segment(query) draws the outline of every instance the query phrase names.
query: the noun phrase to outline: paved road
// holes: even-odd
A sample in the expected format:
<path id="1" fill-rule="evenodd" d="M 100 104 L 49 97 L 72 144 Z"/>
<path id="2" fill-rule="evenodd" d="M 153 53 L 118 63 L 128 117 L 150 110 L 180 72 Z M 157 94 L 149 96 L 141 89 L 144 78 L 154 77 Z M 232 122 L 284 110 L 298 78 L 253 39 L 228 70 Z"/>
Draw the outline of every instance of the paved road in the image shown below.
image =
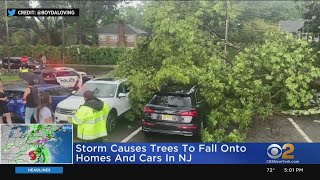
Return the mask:
<path id="1" fill-rule="evenodd" d="M 269 121 L 257 121 L 253 122 L 247 137 L 248 142 L 316 142 L 320 142 L 320 115 L 316 116 L 304 116 L 296 117 L 282 116 L 274 117 Z M 188 137 L 173 136 L 163 135 L 155 135 L 150 138 L 146 138 L 141 130 L 141 122 L 137 121 L 136 123 L 130 124 L 126 122 L 122 122 L 114 133 L 109 135 L 106 141 L 111 142 L 195 142 L 198 140 Z M 72 67 L 80 71 L 84 71 L 97 77 L 105 76 L 108 73 L 114 68 L 110 67 L 102 67 L 96 66 L 92 67 L 74 66 Z M 291 120 L 287 119 L 291 117 Z M 76 138 L 75 141 L 79 141 Z"/>
<path id="2" fill-rule="evenodd" d="M 291 116 L 278 116 L 273 118 L 269 121 L 258 121 L 260 122 L 255 121 L 249 131 L 246 142 L 312 142 L 320 142 L 320 118 L 316 116 L 290 117 Z M 134 123 L 129 125 L 125 121 L 120 124 L 115 132 L 111 134 L 107 137 L 106 142 L 198 142 L 200 141 L 194 138 L 177 136 L 166 135 L 162 135 L 158 134 L 151 137 L 145 137 L 141 129 L 141 122 L 138 121 Z M 75 139 L 75 143 L 79 140 Z M 288 118 L 291 118 L 291 122 Z"/>
<path id="3" fill-rule="evenodd" d="M 260 121 L 259 123 L 255 122 L 249 132 L 248 135 L 247 141 L 252 142 L 320 142 L 320 118 L 316 116 L 279 116 L 274 118 L 268 122 L 264 122 Z"/>
<path id="4" fill-rule="evenodd" d="M 317 117 L 312 116 L 302 117 L 287 117 L 275 117 L 269 122 L 254 122 L 248 134 L 247 142 L 320 142 L 320 120 L 316 120 Z M 116 131 L 107 137 L 106 142 L 198 142 L 200 141 L 194 138 L 177 136 L 166 135 L 162 135 L 158 134 L 151 137 L 146 137 L 141 130 L 141 126 L 140 122 L 138 122 L 128 125 L 128 123 L 122 122 L 118 127 Z M 293 122 L 289 120 L 288 118 L 292 118 Z M 78 142 L 77 138 L 74 142 Z"/>
<path id="5" fill-rule="evenodd" d="M 314 115 L 305 117 L 304 116 L 293 118 L 295 122 L 308 137 L 314 142 L 320 142 L 320 115 Z"/>

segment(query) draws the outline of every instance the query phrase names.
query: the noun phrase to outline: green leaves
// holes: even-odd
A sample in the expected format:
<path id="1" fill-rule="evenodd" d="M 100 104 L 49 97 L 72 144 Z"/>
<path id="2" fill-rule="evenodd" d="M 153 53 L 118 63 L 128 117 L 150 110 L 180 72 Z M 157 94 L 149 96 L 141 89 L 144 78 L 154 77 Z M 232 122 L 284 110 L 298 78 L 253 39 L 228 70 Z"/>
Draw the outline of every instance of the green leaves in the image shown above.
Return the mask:
<path id="1" fill-rule="evenodd" d="M 202 139 L 206 142 L 223 142 L 228 141 L 239 142 L 245 140 L 245 136 L 253 118 L 259 116 L 265 118 L 273 114 L 274 110 L 289 108 L 297 108 L 309 106 L 309 102 L 312 98 L 309 83 L 320 76 L 319 69 L 313 66 L 314 56 L 307 42 L 295 39 L 285 34 L 270 32 L 261 35 L 261 41 L 248 47 L 234 57 L 223 54 L 222 42 L 210 33 L 212 29 L 203 26 L 213 27 L 223 23 L 224 5 L 230 2 L 194 1 L 189 1 L 185 3 L 171 1 L 169 2 L 151 2 L 145 12 L 147 15 L 146 19 L 152 30 L 152 36 L 139 42 L 138 47 L 121 58 L 117 72 L 118 76 L 127 77 L 131 88 L 130 100 L 136 116 L 141 117 L 143 107 L 151 97 L 154 92 L 171 83 L 181 84 L 198 84 L 201 88 L 200 92 L 205 98 L 207 114 L 205 119 L 207 126 L 202 133 Z M 236 7 L 237 3 L 231 2 L 229 7 L 241 10 L 240 6 Z M 230 17 L 238 14 L 232 10 Z M 262 24 L 268 26 L 263 22 L 256 22 Z"/>
<path id="2" fill-rule="evenodd" d="M 66 63 L 75 64 L 92 64 L 109 65 L 113 65 L 117 64 L 118 59 L 123 55 L 127 54 L 127 49 L 117 48 L 101 48 L 93 47 L 87 48 L 83 46 L 79 46 L 81 54 L 79 57 L 77 47 L 71 47 L 66 49 L 65 59 Z M 49 63 L 62 63 L 62 59 L 63 47 L 61 46 L 49 46 L 39 45 L 35 46 L 27 45 L 20 45 L 18 46 L 10 46 L 10 52 L 11 56 L 18 56 L 27 55 L 31 56 L 36 59 L 38 58 L 39 54 L 44 53 L 48 59 Z M 5 47 L 0 45 L 0 56 L 2 57 L 6 56 L 5 51 Z"/>
<path id="3" fill-rule="evenodd" d="M 253 46 L 244 53 L 239 54 L 236 58 L 236 61 L 233 70 L 236 75 L 243 74 L 239 80 L 241 82 L 246 84 L 248 80 L 253 81 L 257 78 L 261 79 L 262 85 L 255 84 L 257 83 L 252 84 L 253 92 L 262 97 L 266 94 L 253 89 L 260 89 L 271 90 L 271 92 L 266 99 L 273 99 L 271 102 L 283 108 L 299 108 L 308 106 L 311 99 L 310 88 L 308 84 L 315 78 L 320 76 L 318 68 L 313 67 L 314 56 L 311 49 L 307 46 L 307 42 L 295 39 L 291 37 L 286 38 L 285 34 L 272 33 L 270 31 L 266 36 L 264 44 L 261 46 Z M 254 73 L 244 74 L 245 72 L 235 67 L 241 67 L 245 69 L 254 70 Z M 286 88 L 279 93 L 277 91 L 278 87 Z M 251 66 L 249 62 L 255 62 L 255 67 Z M 260 72 L 267 72 L 262 77 Z M 286 97 L 285 101 L 279 97 Z M 281 99 L 281 104 L 276 102 Z M 260 76 L 255 76 L 255 74 L 260 74 Z M 263 81 L 264 78 L 267 81 Z"/>

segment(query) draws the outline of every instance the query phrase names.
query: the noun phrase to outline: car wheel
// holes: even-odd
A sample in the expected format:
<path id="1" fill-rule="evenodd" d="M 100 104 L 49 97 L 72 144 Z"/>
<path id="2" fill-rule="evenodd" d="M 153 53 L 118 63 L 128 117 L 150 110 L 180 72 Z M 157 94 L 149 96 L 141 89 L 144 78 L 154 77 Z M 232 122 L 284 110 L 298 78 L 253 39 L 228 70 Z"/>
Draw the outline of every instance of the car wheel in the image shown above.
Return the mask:
<path id="1" fill-rule="evenodd" d="M 117 116 L 115 111 L 111 111 L 108 116 L 107 121 L 107 131 L 108 133 L 112 133 L 114 130 L 116 126 L 116 122 Z"/>
<path id="2" fill-rule="evenodd" d="M 199 141 L 197 140 L 201 141 L 202 139 L 202 131 L 204 128 L 204 123 L 205 122 L 201 121 L 200 126 L 196 135 L 195 136 L 196 140 Z"/>

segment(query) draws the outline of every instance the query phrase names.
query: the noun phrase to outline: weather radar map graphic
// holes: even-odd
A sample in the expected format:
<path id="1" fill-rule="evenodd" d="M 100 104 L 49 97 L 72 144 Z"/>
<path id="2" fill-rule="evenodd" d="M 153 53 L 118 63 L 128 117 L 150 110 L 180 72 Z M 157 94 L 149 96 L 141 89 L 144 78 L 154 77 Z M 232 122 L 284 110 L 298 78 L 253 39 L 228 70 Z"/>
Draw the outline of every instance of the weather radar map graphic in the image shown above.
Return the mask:
<path id="1" fill-rule="evenodd" d="M 46 125 L 32 124 L 30 125 L 1 125 L 1 163 L 5 164 L 67 164 L 72 163 L 72 125 L 60 125 L 56 124 L 52 125 Z"/>

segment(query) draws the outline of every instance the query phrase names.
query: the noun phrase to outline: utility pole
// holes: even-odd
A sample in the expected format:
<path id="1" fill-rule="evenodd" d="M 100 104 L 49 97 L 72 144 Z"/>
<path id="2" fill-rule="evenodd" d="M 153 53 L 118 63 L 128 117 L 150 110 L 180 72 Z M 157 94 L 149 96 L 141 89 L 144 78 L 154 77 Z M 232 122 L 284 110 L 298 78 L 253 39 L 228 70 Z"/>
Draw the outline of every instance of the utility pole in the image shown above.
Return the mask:
<path id="1" fill-rule="evenodd" d="M 225 45 L 224 49 L 225 53 L 227 53 L 227 49 L 228 35 L 228 24 L 229 26 L 228 19 L 229 21 L 228 12 L 228 1 L 224 1 L 226 2 L 226 13 L 225 28 Z"/>
<path id="2" fill-rule="evenodd" d="M 11 71 L 10 62 L 10 48 L 9 33 L 8 19 L 7 12 L 8 11 L 7 8 L 8 10 L 7 5 L 7 0 L 5 0 L 5 12 L 6 26 L 7 42 L 7 46 L 8 50 L 7 51 L 8 65 L 8 69 L 9 73 Z"/>
<path id="3" fill-rule="evenodd" d="M 65 63 L 65 40 L 64 25 L 64 18 L 62 15 L 62 34 L 63 48 L 63 52 L 62 57 L 63 55 L 62 59 L 63 57 L 63 66 Z"/>

